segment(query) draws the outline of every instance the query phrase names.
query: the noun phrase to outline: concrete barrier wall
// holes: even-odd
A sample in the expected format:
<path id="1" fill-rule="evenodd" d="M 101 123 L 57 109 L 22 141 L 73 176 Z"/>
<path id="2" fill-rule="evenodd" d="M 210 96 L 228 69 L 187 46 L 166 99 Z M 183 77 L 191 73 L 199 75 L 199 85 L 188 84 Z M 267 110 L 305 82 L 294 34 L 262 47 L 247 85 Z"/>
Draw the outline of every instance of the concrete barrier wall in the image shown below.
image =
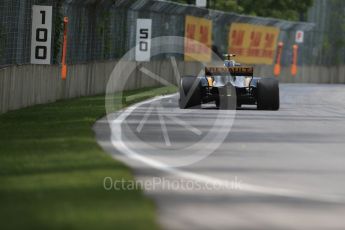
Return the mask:
<path id="1" fill-rule="evenodd" d="M 65 81 L 60 80 L 60 68 L 57 66 L 37 66 L 33 65 L 17 66 L 13 66 L 0 70 L 0 111 L 1 113 L 37 104 L 53 102 L 57 100 L 104 93 L 104 86 L 107 80 L 107 76 L 111 70 L 113 65 L 110 63 L 96 63 L 94 64 L 76 65 L 69 67 L 69 78 Z"/>
<path id="2" fill-rule="evenodd" d="M 281 74 L 278 78 L 280 82 L 285 83 L 309 83 L 332 84 L 345 84 L 345 66 L 334 66 L 330 67 L 320 66 L 304 66 L 302 67 L 298 67 L 298 71 L 297 76 L 293 77 L 290 72 L 290 67 L 282 67 Z M 273 66 L 256 66 L 255 69 L 255 76 L 264 76 L 273 77 Z"/>
<path id="3" fill-rule="evenodd" d="M 0 70 L 0 113 L 38 104 L 53 102 L 62 99 L 101 94 L 105 93 L 107 83 L 111 73 L 117 62 L 115 61 L 109 61 L 105 62 L 99 62 L 69 66 L 68 78 L 65 82 L 60 79 L 60 66 L 25 65 L 21 66 L 11 66 Z M 299 67 L 297 77 L 292 77 L 289 68 L 283 68 L 281 76 L 279 78 L 280 82 L 293 83 L 345 83 L 345 66 L 332 67 L 312 66 Z M 155 61 L 147 63 L 134 63 L 136 67 L 127 82 L 125 90 L 160 85 L 160 83 L 148 76 L 140 70 L 143 67 L 158 75 L 162 78 L 174 84 L 178 81 L 176 78 L 170 61 Z M 202 67 L 199 63 L 189 62 L 177 62 L 180 75 L 195 75 L 199 73 Z M 273 66 L 256 66 L 254 75 L 259 76 L 269 77 L 273 76 Z"/>

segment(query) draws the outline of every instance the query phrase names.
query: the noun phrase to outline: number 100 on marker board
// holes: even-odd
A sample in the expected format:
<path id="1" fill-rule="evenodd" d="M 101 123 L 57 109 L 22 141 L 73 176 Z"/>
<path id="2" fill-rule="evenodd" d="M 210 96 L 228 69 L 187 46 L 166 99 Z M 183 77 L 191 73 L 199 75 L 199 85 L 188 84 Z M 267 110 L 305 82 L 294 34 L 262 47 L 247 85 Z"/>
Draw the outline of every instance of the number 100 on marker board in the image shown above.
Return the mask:
<path id="1" fill-rule="evenodd" d="M 52 22 L 52 6 L 44 6 L 34 5 L 32 9 L 32 34 L 31 39 L 32 37 L 31 44 L 31 64 L 51 64 L 51 44 Z"/>

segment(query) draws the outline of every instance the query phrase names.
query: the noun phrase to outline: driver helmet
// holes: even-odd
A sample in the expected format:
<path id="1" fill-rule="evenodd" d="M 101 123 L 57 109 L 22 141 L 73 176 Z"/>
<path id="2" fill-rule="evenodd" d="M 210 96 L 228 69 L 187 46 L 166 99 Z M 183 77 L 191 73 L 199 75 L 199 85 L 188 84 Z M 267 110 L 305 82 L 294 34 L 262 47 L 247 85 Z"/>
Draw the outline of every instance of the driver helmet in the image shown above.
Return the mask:
<path id="1" fill-rule="evenodd" d="M 224 65 L 226 67 L 234 67 L 236 63 L 235 62 L 234 60 L 225 60 Z"/>

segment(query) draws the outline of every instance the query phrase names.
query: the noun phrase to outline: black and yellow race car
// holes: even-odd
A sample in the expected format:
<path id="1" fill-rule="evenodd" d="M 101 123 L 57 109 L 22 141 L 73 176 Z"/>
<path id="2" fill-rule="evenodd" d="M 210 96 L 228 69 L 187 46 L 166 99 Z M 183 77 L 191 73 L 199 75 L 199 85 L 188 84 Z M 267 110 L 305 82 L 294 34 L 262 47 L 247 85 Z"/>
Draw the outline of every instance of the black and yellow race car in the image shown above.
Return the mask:
<path id="1" fill-rule="evenodd" d="M 235 109 L 240 107 L 243 105 L 256 105 L 258 110 L 279 110 L 280 105 L 279 92 L 279 81 L 273 78 L 254 77 L 254 67 L 242 66 L 229 58 L 235 56 L 233 55 L 227 54 L 224 62 L 224 66 L 218 67 L 205 67 L 205 72 L 198 76 L 183 76 L 180 81 L 179 92 L 180 93 L 179 106 L 181 109 L 194 108 L 200 108 L 202 104 L 209 104 L 214 102 L 217 108 L 222 109 Z"/>

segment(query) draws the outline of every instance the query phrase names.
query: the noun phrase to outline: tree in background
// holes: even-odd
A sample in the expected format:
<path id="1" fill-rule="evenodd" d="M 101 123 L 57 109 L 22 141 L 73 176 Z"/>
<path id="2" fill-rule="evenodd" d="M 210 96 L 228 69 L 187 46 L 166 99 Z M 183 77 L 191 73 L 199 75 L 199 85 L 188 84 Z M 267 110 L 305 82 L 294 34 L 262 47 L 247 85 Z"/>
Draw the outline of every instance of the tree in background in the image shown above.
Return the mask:
<path id="1" fill-rule="evenodd" d="M 253 0 L 238 0 L 237 3 L 242 7 L 243 11 L 242 13 L 255 16 L 270 17 L 283 19 L 288 20 L 293 20 L 297 21 L 298 20 L 305 21 L 305 14 L 310 6 L 311 7 L 313 3 L 313 0 L 298 0 L 300 1 L 292 0 L 259 0 L 261 1 Z"/>
<path id="2" fill-rule="evenodd" d="M 313 0 L 255 0 L 207 0 L 207 7 L 212 9 L 230 12 L 245 14 L 255 16 L 270 17 L 288 20 L 292 20 L 296 21 L 298 20 L 305 21 L 306 18 L 305 15 L 309 7 L 311 7 L 313 3 Z M 172 0 L 170 1 L 188 4 L 195 4 L 195 0 Z"/>

